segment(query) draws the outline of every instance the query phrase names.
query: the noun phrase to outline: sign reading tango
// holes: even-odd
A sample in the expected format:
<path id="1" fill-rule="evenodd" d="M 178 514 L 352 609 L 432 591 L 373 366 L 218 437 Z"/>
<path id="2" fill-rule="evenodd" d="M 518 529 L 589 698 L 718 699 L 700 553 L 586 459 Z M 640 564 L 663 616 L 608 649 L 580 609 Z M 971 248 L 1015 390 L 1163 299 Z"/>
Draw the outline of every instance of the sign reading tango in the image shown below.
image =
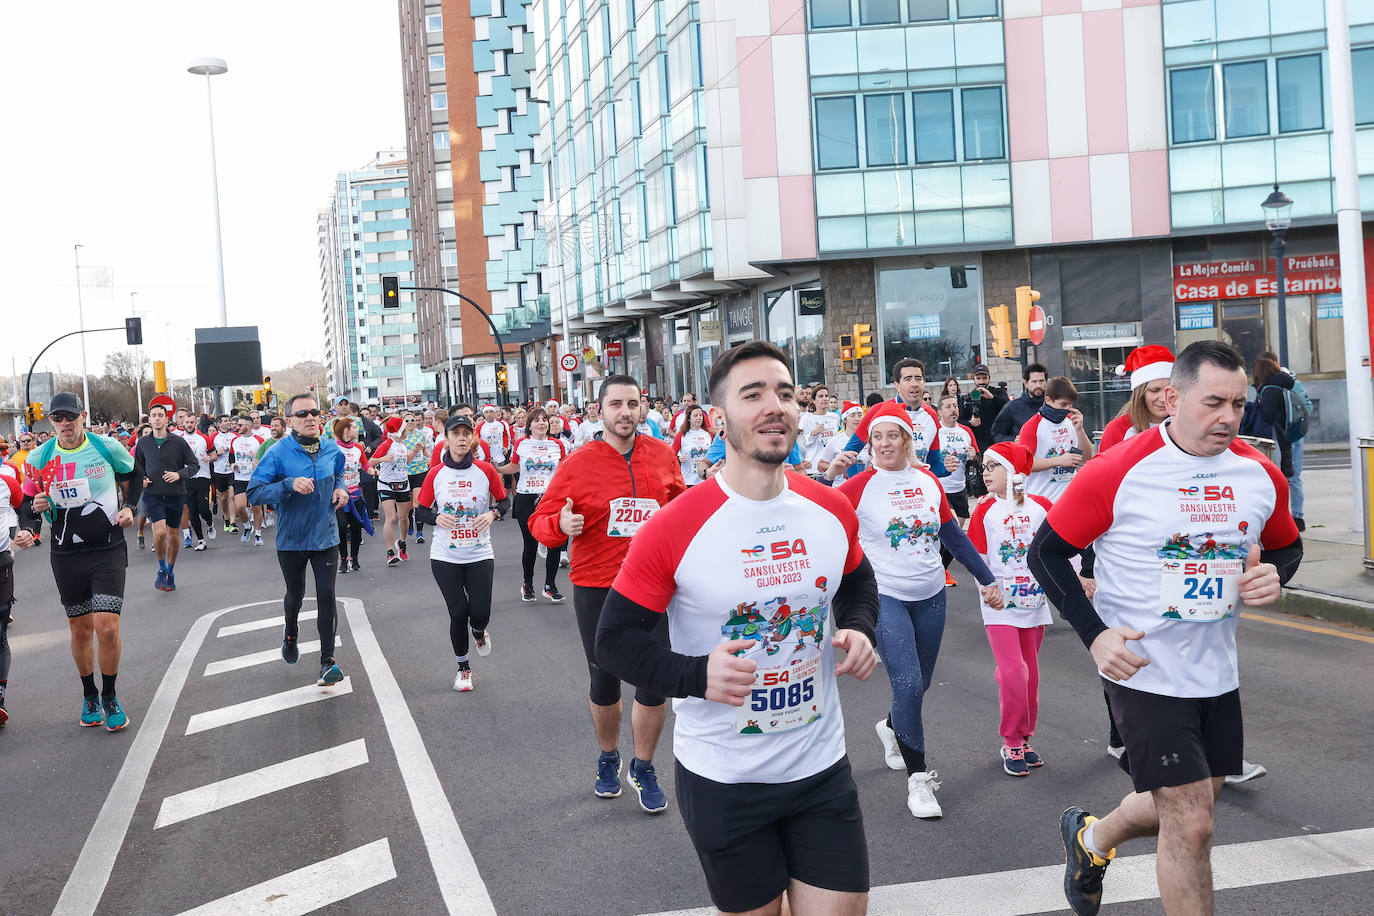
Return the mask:
<path id="1" fill-rule="evenodd" d="M 1192 302 L 1225 299 L 1259 298 L 1277 295 L 1278 289 L 1274 262 L 1251 259 L 1176 264 L 1174 268 L 1173 296 L 1176 302 Z M 1335 254 L 1287 255 L 1284 265 L 1284 285 L 1287 295 L 1340 292 L 1339 256 Z"/>

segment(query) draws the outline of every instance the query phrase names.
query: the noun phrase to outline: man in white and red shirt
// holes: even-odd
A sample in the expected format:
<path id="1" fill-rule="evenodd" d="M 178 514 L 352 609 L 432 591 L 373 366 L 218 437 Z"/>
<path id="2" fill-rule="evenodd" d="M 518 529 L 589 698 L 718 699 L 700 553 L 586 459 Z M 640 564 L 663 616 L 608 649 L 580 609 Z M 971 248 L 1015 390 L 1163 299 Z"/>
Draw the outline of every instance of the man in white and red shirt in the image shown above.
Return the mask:
<path id="1" fill-rule="evenodd" d="M 252 507 L 252 531 L 248 530 L 246 524 L 249 520 L 247 489 L 257 462 L 257 452 L 267 436 L 252 432 L 252 420 L 247 417 L 238 417 L 238 433 L 230 440 L 228 450 L 231 458 L 235 519 L 241 519 L 246 525 L 241 537 L 241 543 L 247 544 L 251 534 L 257 546 L 262 546 L 263 508 L 260 504 Z"/>
<path id="2" fill-rule="evenodd" d="M 212 447 L 216 456 L 212 464 L 212 482 L 216 495 L 225 532 L 232 533 L 237 531 L 237 516 L 234 505 L 233 476 L 233 457 L 230 451 L 230 445 L 238 433 L 236 419 L 228 415 L 223 415 L 220 419 L 218 431 L 212 439 Z"/>
<path id="3" fill-rule="evenodd" d="M 475 430 L 476 436 L 486 444 L 488 452 L 496 465 L 504 464 L 508 461 L 514 437 L 510 425 L 501 420 L 499 409 L 493 405 L 485 405 L 483 409 L 484 419 L 478 423 Z"/>
<path id="4" fill-rule="evenodd" d="M 653 515 L 636 536 L 605 603 L 596 640 L 598 664 L 626 680 L 674 697 L 678 804 L 703 866 L 713 902 L 724 912 L 779 906 L 790 884 L 794 908 L 828 912 L 861 912 L 868 891 L 868 862 L 860 808 L 846 753 L 837 677 L 846 673 L 866 680 L 876 663 L 873 645 L 878 596 L 872 570 L 859 547 L 856 516 L 842 496 L 800 474 L 786 472 L 784 463 L 797 438 L 799 413 L 787 357 L 766 341 L 754 341 L 725 352 L 711 368 L 711 412 L 725 414 L 728 458 L 722 471 Z M 651 632 L 666 613 L 672 649 L 653 639 Z M 848 654 L 837 664 L 836 647 Z"/>
<path id="5" fill-rule="evenodd" d="M 893 383 L 899 394 L 892 400 L 906 408 L 912 429 L 914 455 L 917 460 L 929 465 L 932 473 L 940 479 L 951 473 L 933 449 L 940 422 L 938 416 L 932 407 L 923 401 L 925 387 L 924 362 L 909 357 L 898 360 L 892 370 Z M 866 444 L 856 435 L 849 439 L 844 450 L 858 455 Z"/>
<path id="6" fill-rule="evenodd" d="M 1074 407 L 1078 393 L 1070 380 L 1062 376 L 1053 378 L 1047 383 L 1043 403 L 1038 410 L 1023 426 L 1016 441 L 1031 452 L 1033 459 L 1032 472 L 1026 482 L 1025 493 L 1043 496 L 1054 502 L 1064 493 L 1078 468 L 1093 455 L 1093 446 L 1084 425 L 1083 414 Z"/>
<path id="7" fill-rule="evenodd" d="M 1090 649 L 1127 749 L 1121 761 L 1137 790 L 1101 821 L 1073 806 L 1061 818 L 1061 834 L 1067 854 L 1066 895 L 1074 913 L 1097 913 L 1103 874 L 1121 841 L 1159 834 L 1159 883 L 1166 912 L 1212 912 L 1213 894 L 1210 854 L 1215 799 L 1226 775 L 1241 773 L 1243 740 L 1235 632 L 1242 607 L 1273 604 L 1302 559 L 1302 543 L 1289 511 L 1286 480 L 1270 461 L 1236 438 L 1246 402 L 1247 378 L 1241 356 L 1226 343 L 1205 341 L 1191 344 L 1176 359 L 1167 393 L 1170 419 L 1129 439 L 1085 466 L 1055 504 L 1030 547 L 1029 567 L 1049 598 Z M 1096 552 L 1096 604 L 1087 598 L 1068 560 L 1092 543 Z"/>
<path id="8" fill-rule="evenodd" d="M 206 550 L 205 537 L 207 531 L 210 539 L 215 538 L 215 529 L 209 503 L 209 492 L 211 481 L 211 462 L 215 456 L 213 442 L 196 427 L 196 417 L 184 408 L 178 408 L 175 417 L 176 423 L 171 432 L 185 440 L 200 462 L 200 469 L 194 476 L 186 481 L 187 497 L 181 521 L 182 535 L 186 542 L 183 546 L 190 546 L 190 538 L 193 531 L 196 539 L 193 550 L 200 551 Z"/>

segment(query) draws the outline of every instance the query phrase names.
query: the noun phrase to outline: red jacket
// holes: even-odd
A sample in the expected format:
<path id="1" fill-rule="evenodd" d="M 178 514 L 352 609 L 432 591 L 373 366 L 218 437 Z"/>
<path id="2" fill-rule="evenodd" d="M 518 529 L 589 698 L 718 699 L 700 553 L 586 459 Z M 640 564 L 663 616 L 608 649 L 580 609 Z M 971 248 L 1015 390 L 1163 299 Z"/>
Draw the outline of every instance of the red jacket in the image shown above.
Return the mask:
<path id="1" fill-rule="evenodd" d="M 559 526 L 559 517 L 567 499 L 573 498 L 573 511 L 584 516 L 584 533 L 572 538 L 570 548 L 570 579 L 576 587 L 610 588 L 622 564 L 631 538 L 607 536 L 611 499 L 625 497 L 652 498 L 662 506 L 686 490 L 678 459 L 667 444 L 643 435 L 637 436 L 629 462 L 614 447 L 601 440 L 593 440 L 570 453 L 559 466 L 527 524 L 533 536 L 548 547 L 561 547 L 569 540 Z"/>

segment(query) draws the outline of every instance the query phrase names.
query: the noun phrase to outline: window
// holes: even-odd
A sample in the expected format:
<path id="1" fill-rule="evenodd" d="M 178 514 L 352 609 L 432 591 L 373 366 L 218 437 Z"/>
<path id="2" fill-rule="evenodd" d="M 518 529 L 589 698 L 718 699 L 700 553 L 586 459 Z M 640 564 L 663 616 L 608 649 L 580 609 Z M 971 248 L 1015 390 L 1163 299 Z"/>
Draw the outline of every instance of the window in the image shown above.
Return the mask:
<path id="1" fill-rule="evenodd" d="M 963 159 L 968 160 L 1003 158 L 1004 154 L 1003 144 L 1001 88 L 990 87 L 963 90 L 961 94 L 963 121 L 964 152 Z"/>
<path id="2" fill-rule="evenodd" d="M 905 115 L 905 104 L 902 95 L 896 94 L 864 96 L 867 165 L 871 167 L 880 166 L 900 165 L 907 163 Z"/>
<path id="3" fill-rule="evenodd" d="M 1269 133 L 1268 112 L 1267 63 L 1262 61 L 1223 65 L 1223 79 L 1226 135 L 1228 139 L 1243 137 L 1265 135 Z"/>
<path id="4" fill-rule="evenodd" d="M 811 0 L 811 24 L 813 28 L 821 28 L 841 26 L 849 26 L 851 22 L 850 0 Z"/>
<path id="5" fill-rule="evenodd" d="M 952 90 L 928 91 L 913 94 L 913 122 L 915 129 L 915 150 L 917 163 L 949 162 L 955 160 L 955 141 Z"/>
<path id="6" fill-rule="evenodd" d="M 956 0 L 959 18 L 973 18 L 994 17 L 998 15 L 998 0 Z"/>
<path id="7" fill-rule="evenodd" d="M 450 148 L 450 138 L 447 130 L 437 131 L 434 135 L 434 146 L 436 150 L 442 150 Z"/>
<path id="8" fill-rule="evenodd" d="M 1358 125 L 1374 124 L 1374 47 L 1353 50 L 1351 55 L 1354 92 L 1355 120 Z"/>
<path id="9" fill-rule="evenodd" d="M 1170 91 L 1172 111 L 1172 138 L 1174 143 L 1216 140 L 1215 97 L 1213 85 L 1213 69 L 1208 67 L 1173 70 L 1170 74 Z"/>
<path id="10" fill-rule="evenodd" d="M 439 189 L 448 189 L 452 187 L 452 172 L 448 169 L 437 169 L 435 172 L 435 186 Z"/>
<path id="11" fill-rule="evenodd" d="M 855 99 L 851 97 L 821 98 L 815 100 L 815 118 L 816 122 L 818 165 L 819 169 L 854 168 L 858 166 L 857 132 Z"/>
<path id="12" fill-rule="evenodd" d="M 426 30 L 429 32 L 441 31 L 443 26 L 442 14 L 431 14 L 426 17 Z"/>
<path id="13" fill-rule="evenodd" d="M 442 54 L 431 54 L 429 57 L 429 67 L 430 71 L 445 70 L 445 56 Z"/>
<path id="14" fill-rule="evenodd" d="M 896 23 L 900 21 L 900 0 L 859 0 L 860 18 L 861 24 L 866 25 Z"/>
<path id="15" fill-rule="evenodd" d="M 948 20 L 949 16 L 948 0 L 909 0 L 908 11 L 909 17 L 912 22 Z"/>
<path id="16" fill-rule="evenodd" d="M 1321 54 L 1300 56 L 1276 60 L 1276 81 L 1277 85 L 1279 132 L 1286 132 L 1321 129 L 1324 125 L 1321 62 Z"/>
<path id="17" fill-rule="evenodd" d="M 447 110 L 447 92 L 433 92 L 431 95 L 431 108 L 436 111 L 443 110 Z"/>
<path id="18" fill-rule="evenodd" d="M 903 357 L 915 357 L 925 362 L 927 378 L 962 376 L 984 357 L 984 328 L 981 279 L 977 265 L 960 264 L 964 269 L 965 286 L 953 287 L 954 274 L 945 266 L 930 270 L 922 264 L 879 269 L 877 279 L 878 323 L 881 378 L 889 378 L 890 367 Z"/>

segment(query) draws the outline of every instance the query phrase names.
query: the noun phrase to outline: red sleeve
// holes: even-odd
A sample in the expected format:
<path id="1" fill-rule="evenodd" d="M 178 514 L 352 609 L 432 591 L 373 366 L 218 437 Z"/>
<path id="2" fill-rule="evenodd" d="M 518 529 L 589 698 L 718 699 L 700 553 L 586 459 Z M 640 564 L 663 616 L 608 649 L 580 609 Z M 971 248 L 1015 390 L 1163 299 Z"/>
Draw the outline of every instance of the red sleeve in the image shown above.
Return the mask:
<path id="1" fill-rule="evenodd" d="M 1108 530 L 1113 522 L 1115 498 L 1122 481 L 1134 464 L 1145 457 L 1148 451 L 1136 456 L 1136 449 L 1114 450 L 1111 456 L 1085 463 L 1075 474 L 1068 488 L 1049 511 L 1047 522 L 1055 532 L 1072 545 L 1081 549 L 1087 546 Z"/>
<path id="2" fill-rule="evenodd" d="M 479 450 L 482 456 L 482 459 L 490 463 L 492 459 L 489 445 L 483 440 L 479 439 L 478 444 Z"/>
<path id="3" fill-rule="evenodd" d="M 612 586 L 617 592 L 637 604 L 654 611 L 665 612 L 676 590 L 676 571 L 685 552 L 700 529 L 726 500 L 725 494 L 713 480 L 696 487 L 689 495 L 657 511 L 632 539 L 626 557 Z"/>
<path id="4" fill-rule="evenodd" d="M 944 427 L 942 426 L 937 426 L 935 436 L 929 445 L 929 448 L 933 450 L 940 450 L 941 446 L 941 438 Z"/>
<path id="5" fill-rule="evenodd" d="M 360 455 L 361 468 L 370 471 L 372 467 L 365 448 L 356 441 L 352 443 L 352 447 L 359 451 Z"/>
<path id="6" fill-rule="evenodd" d="M 566 458 L 568 454 L 568 450 L 560 439 L 554 439 L 555 443 L 558 447 L 560 451 L 560 461 Z"/>
<path id="7" fill-rule="evenodd" d="M 387 454 L 394 440 L 387 436 L 374 452 L 371 460 L 376 461 Z M 231 447 L 232 450 L 232 442 Z"/>
<path id="8" fill-rule="evenodd" d="M 486 475 L 493 500 L 498 502 L 505 499 L 507 495 L 503 482 L 500 476 L 488 462 L 482 461 L 477 461 L 477 466 L 481 468 Z"/>
<path id="9" fill-rule="evenodd" d="M 833 488 L 848 500 L 851 506 L 856 510 L 861 500 L 862 495 L 869 479 L 873 477 L 875 472 L 873 468 L 869 468 L 847 480 L 839 486 Z"/>
<path id="10" fill-rule="evenodd" d="M 1125 417 L 1118 417 L 1109 422 L 1104 429 L 1103 434 L 1098 446 L 1097 454 L 1101 454 L 1111 447 L 1123 441 L 1124 435 L 1124 425 L 1120 422 Z"/>
<path id="11" fill-rule="evenodd" d="M 923 403 L 921 406 L 924 411 L 931 419 L 934 423 L 938 431 L 941 426 L 938 413 L 929 405 Z"/>
<path id="12" fill-rule="evenodd" d="M 682 444 L 683 431 L 679 431 L 675 436 L 672 443 L 672 450 L 675 455 L 680 455 Z"/>
<path id="13" fill-rule="evenodd" d="M 1286 478 L 1274 464 L 1251 446 L 1237 439 L 1230 448 L 1233 452 L 1258 462 L 1268 475 L 1275 489 L 1275 507 L 1260 535 L 1260 546 L 1265 549 L 1277 549 L 1289 546 L 1300 536 L 1290 511 L 1289 488 Z"/>
<path id="14" fill-rule="evenodd" d="M 431 467 L 440 464 L 442 451 L 446 444 L 445 442 L 441 441 L 436 444 L 431 453 L 430 460 Z"/>
<path id="15" fill-rule="evenodd" d="M 442 469 L 444 465 L 441 464 L 429 470 L 426 476 L 416 503 L 427 508 L 432 508 L 435 502 L 434 487 L 434 481 L 437 475 Z"/>
<path id="16" fill-rule="evenodd" d="M 1038 442 L 1037 433 L 1041 415 L 1036 412 L 1022 427 L 1017 437 L 1016 442 L 1029 450 L 1035 458 Z"/>
<path id="17" fill-rule="evenodd" d="M 965 432 L 969 439 L 970 446 L 975 454 L 980 451 L 978 447 L 976 438 L 972 430 L 968 427 L 961 424 L 958 427 Z"/>
<path id="18" fill-rule="evenodd" d="M 1044 508 L 1047 513 L 1053 508 L 1053 504 L 1046 496 L 1035 494 L 1028 494 L 1027 497 Z"/>
<path id="19" fill-rule="evenodd" d="M 985 556 L 988 552 L 985 522 L 987 513 L 992 501 L 979 502 L 973 510 L 967 533 L 970 540 L 979 554 Z"/>
<path id="20" fill-rule="evenodd" d="M 213 442 L 210 437 L 202 433 L 196 433 L 205 443 L 208 452 L 214 450 Z"/>
<path id="21" fill-rule="evenodd" d="M 22 501 L 22 496 L 21 489 L 17 480 L 7 474 L 0 476 L 7 488 L 9 493 L 10 507 L 17 509 Z"/>

